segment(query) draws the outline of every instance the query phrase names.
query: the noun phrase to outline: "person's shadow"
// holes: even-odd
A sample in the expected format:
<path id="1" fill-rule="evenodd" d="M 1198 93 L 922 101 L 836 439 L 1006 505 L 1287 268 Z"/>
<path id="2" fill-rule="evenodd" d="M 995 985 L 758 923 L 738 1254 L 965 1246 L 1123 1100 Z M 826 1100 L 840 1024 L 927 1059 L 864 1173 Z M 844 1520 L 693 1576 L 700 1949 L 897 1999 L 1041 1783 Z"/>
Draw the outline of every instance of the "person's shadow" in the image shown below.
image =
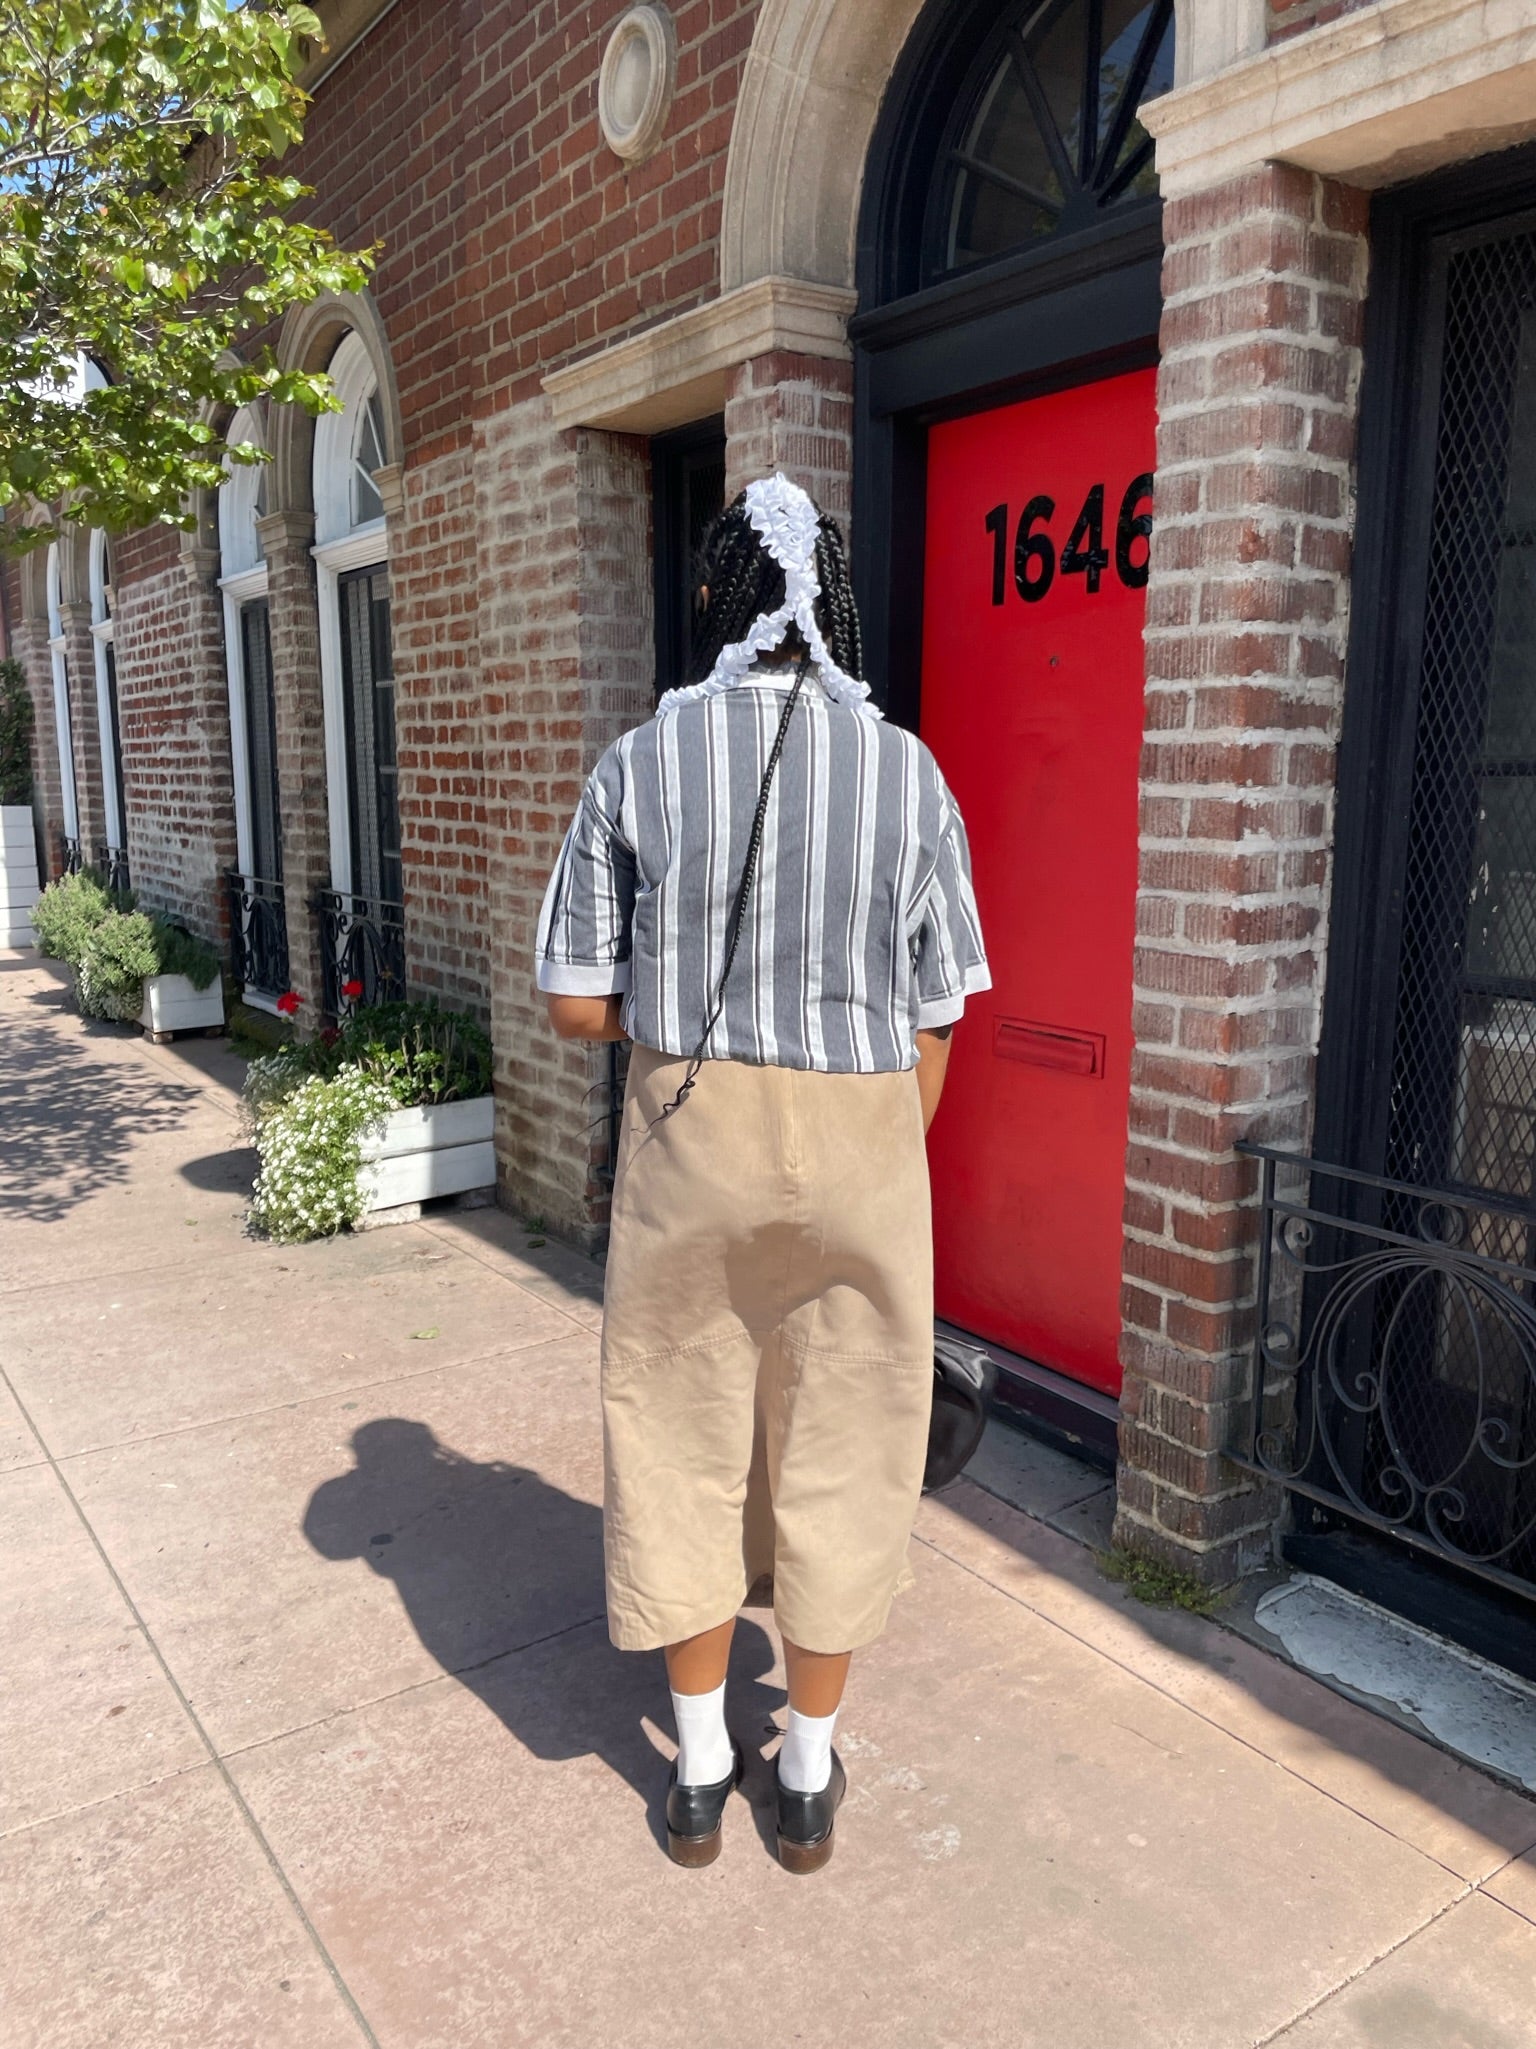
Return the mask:
<path id="1" fill-rule="evenodd" d="M 498 1461 L 478 1464 L 445 1445 L 421 1422 L 387 1417 L 366 1423 L 353 1435 L 354 1469 L 322 1483 L 310 1500 L 302 1526 L 309 1543 L 327 1560 L 363 1559 L 374 1572 L 393 1581 L 419 1639 L 443 1669 L 476 1694 L 538 1759 L 555 1761 L 595 1754 L 639 1793 L 658 1844 L 664 1847 L 667 1765 L 642 1727 L 647 1714 L 663 1725 L 670 1721 L 662 1660 L 618 1653 L 608 1644 L 604 1616 L 601 1513 L 522 1467 Z M 760 1758 L 784 1692 L 764 1682 L 775 1658 L 764 1629 L 743 1619 L 736 1630 L 727 1697 L 731 1723 L 748 1763 L 743 1790 L 757 1811 L 759 1830 L 771 1841 L 771 1774 Z"/>

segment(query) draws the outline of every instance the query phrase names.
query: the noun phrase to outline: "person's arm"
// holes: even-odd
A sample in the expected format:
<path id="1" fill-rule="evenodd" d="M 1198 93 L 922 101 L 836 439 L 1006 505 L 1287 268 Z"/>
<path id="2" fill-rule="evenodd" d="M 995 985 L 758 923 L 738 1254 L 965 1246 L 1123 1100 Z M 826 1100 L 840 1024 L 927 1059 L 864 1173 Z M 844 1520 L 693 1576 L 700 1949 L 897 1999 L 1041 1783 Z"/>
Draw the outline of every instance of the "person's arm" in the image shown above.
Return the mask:
<path id="1" fill-rule="evenodd" d="M 918 1059 L 916 1072 L 925 1133 L 930 1129 L 939 1104 L 946 1076 L 953 1027 L 948 1025 L 934 1029 L 918 1029 L 915 1036 Z"/>
<path id="2" fill-rule="evenodd" d="M 621 1023 L 622 995 L 588 996 L 548 993 L 545 1000 L 551 1024 L 557 1036 L 564 1040 L 595 1042 L 623 1041 L 628 1036 Z"/>

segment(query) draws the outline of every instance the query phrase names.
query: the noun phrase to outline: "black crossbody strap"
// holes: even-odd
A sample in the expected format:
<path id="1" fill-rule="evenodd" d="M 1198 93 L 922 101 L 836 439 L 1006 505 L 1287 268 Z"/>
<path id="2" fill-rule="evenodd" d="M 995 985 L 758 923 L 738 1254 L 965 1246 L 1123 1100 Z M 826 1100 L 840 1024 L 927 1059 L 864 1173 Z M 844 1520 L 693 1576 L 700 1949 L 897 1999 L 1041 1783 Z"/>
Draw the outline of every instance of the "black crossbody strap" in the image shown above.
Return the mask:
<path id="1" fill-rule="evenodd" d="M 709 1039 L 723 1011 L 727 986 L 738 952 L 746 907 L 755 879 L 771 789 L 791 720 L 809 667 L 810 655 L 803 656 L 783 711 L 765 769 L 742 872 L 727 925 L 725 956 L 711 1010 L 678 1093 L 655 1120 L 658 1124 L 677 1110 L 693 1090 L 704 1061 Z"/>

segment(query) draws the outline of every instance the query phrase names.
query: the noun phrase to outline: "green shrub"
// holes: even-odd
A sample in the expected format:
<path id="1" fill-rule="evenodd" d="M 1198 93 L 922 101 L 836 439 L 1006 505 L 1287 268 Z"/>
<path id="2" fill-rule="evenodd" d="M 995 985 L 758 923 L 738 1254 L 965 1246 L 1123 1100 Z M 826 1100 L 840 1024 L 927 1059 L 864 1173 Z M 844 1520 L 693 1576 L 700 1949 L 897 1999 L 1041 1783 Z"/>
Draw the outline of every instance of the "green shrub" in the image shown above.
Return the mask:
<path id="1" fill-rule="evenodd" d="M 146 913 L 113 911 L 88 934 L 77 967 L 80 1008 L 85 1015 L 125 1021 L 137 1020 L 143 1006 L 143 980 L 159 971 L 155 924 Z"/>
<path id="2" fill-rule="evenodd" d="M 136 1019 L 142 1008 L 142 983 L 149 975 L 184 974 L 196 989 L 208 988 L 220 971 L 219 957 L 212 947 L 163 916 L 137 911 L 131 893 L 111 894 L 96 870 L 83 870 L 48 884 L 31 913 L 41 952 L 75 967 L 81 1008 L 86 1015 L 123 1020 Z"/>
<path id="3" fill-rule="evenodd" d="M 396 1102 L 382 1083 L 350 1066 L 330 1076 L 313 1074 L 267 1100 L 255 1119 L 260 1168 L 254 1187 L 251 1220 L 256 1227 L 278 1242 L 291 1243 L 331 1235 L 358 1221 L 365 1204 L 358 1178 L 364 1134 L 380 1129 Z M 286 1057 L 280 1053 L 252 1066 L 270 1066 Z"/>
<path id="4" fill-rule="evenodd" d="M 341 1028 L 335 1050 L 340 1059 L 385 1084 L 401 1107 L 420 1107 L 484 1096 L 491 1088 L 492 1048 L 486 1032 L 471 1019 L 425 1003 L 391 1002 L 356 1011 Z"/>
<path id="5" fill-rule="evenodd" d="M 78 967 L 86 944 L 92 932 L 114 913 L 114 901 L 93 871 L 84 871 L 62 877 L 46 886 L 30 913 L 42 954 Z"/>
<path id="6" fill-rule="evenodd" d="M 31 754 L 34 708 L 21 663 L 13 658 L 0 660 L 0 805 L 29 805 L 33 791 Z"/>

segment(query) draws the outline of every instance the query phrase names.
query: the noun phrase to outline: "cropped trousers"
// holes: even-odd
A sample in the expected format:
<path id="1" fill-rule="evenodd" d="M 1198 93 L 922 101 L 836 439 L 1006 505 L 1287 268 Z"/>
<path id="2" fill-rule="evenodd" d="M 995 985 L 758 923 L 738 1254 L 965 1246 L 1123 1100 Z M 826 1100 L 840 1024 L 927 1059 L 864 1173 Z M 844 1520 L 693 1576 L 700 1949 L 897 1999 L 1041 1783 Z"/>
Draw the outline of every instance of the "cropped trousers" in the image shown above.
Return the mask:
<path id="1" fill-rule="evenodd" d="M 768 1580 L 780 1631 L 802 1649 L 831 1653 L 864 1647 L 883 1631 L 894 1593 L 908 1580 L 907 1553 L 926 1452 L 933 1375 L 932 1220 L 921 1109 L 914 1073 L 833 1074 L 710 1060 L 680 1108 L 662 1118 L 686 1073 L 686 1061 L 636 1046 L 632 1057 L 615 1186 L 602 1344 L 607 1595 L 611 1637 L 621 1649 L 654 1649 L 723 1624 Z"/>

